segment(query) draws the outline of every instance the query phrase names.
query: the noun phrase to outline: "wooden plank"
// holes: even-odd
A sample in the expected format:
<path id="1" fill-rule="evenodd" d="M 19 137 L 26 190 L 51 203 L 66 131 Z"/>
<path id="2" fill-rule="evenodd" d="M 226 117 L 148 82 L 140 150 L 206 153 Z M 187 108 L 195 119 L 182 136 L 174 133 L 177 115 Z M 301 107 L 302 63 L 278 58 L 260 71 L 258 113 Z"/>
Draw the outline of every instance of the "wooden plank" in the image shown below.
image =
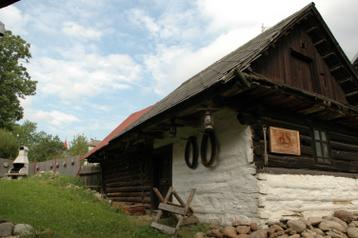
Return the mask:
<path id="1" fill-rule="evenodd" d="M 185 208 L 181 207 L 182 206 L 177 206 L 171 205 L 164 203 L 160 203 L 158 207 L 159 209 L 173 213 L 181 215 L 185 215 L 186 213 Z"/>
<path id="2" fill-rule="evenodd" d="M 161 224 L 160 224 L 156 222 L 152 222 L 151 227 L 155 228 L 165 233 L 170 235 L 174 235 L 176 232 L 176 228 L 171 227 Z"/>

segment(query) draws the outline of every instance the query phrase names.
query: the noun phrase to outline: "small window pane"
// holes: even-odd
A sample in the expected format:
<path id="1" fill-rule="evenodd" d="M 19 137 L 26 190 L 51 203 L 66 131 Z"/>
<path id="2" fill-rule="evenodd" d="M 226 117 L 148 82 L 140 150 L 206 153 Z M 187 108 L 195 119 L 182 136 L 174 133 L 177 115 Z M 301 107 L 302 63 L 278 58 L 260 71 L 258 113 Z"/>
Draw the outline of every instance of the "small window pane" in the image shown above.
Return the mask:
<path id="1" fill-rule="evenodd" d="M 326 133 L 322 131 L 321 132 L 321 140 L 325 142 L 327 141 L 326 137 Z"/>
<path id="2" fill-rule="evenodd" d="M 320 142 L 316 142 L 315 144 L 316 148 L 316 154 L 318 157 L 322 157 L 322 153 L 321 146 Z"/>
<path id="3" fill-rule="evenodd" d="M 320 140 L 319 130 L 318 132 L 318 130 L 314 130 L 314 139 L 316 140 Z"/>
<path id="4" fill-rule="evenodd" d="M 323 148 L 323 157 L 325 158 L 329 158 L 328 148 L 327 144 L 324 143 L 322 144 Z"/>

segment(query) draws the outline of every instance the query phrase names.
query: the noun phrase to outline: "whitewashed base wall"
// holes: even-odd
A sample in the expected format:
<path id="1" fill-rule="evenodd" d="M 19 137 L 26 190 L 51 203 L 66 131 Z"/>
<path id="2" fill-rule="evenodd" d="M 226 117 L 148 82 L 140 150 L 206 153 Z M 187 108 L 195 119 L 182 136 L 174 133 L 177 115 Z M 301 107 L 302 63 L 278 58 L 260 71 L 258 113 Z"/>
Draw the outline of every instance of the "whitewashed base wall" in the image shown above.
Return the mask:
<path id="1" fill-rule="evenodd" d="M 179 128 L 177 134 L 176 139 L 172 139 L 173 147 L 173 185 L 177 192 L 186 196 L 191 188 L 197 188 L 192 205 L 195 211 L 195 214 L 201 222 L 211 222 L 225 224 L 229 224 L 234 220 L 241 217 L 256 217 L 258 205 L 258 191 L 255 173 L 257 172 L 252 160 L 253 156 L 252 152 L 251 131 L 248 126 L 241 125 L 236 118 L 236 113 L 229 110 L 223 110 L 214 114 L 215 127 L 220 149 L 219 164 L 214 168 L 207 168 L 202 165 L 199 158 L 199 165 L 197 169 L 192 170 L 185 164 L 184 155 L 186 140 L 184 139 L 192 135 L 197 136 L 200 147 L 202 128 Z M 166 144 L 170 141 L 161 141 L 155 143 L 156 147 Z"/>
<path id="2" fill-rule="evenodd" d="M 259 199 L 259 208 L 258 213 L 259 217 L 262 221 L 269 220 L 276 220 L 282 217 L 295 218 L 293 217 L 323 216 L 332 214 L 333 211 L 339 209 L 347 209 L 353 211 L 358 211 L 358 180 L 353 178 L 339 177 L 323 175 L 292 175 L 286 174 L 276 175 L 263 173 L 258 175 L 258 185 L 260 194 Z"/>

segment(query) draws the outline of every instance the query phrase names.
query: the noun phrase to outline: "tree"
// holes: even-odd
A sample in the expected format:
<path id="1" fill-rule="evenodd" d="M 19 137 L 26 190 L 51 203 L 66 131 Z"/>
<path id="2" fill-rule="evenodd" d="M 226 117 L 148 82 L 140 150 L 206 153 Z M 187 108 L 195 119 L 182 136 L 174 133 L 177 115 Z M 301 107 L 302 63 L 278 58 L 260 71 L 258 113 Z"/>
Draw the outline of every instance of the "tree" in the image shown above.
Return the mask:
<path id="1" fill-rule="evenodd" d="M 63 143 L 58 136 L 52 136 L 42 131 L 38 133 L 37 133 L 34 144 L 30 146 L 29 153 L 29 159 L 32 161 L 42 161 L 54 159 L 63 156 L 64 148 Z"/>
<path id="2" fill-rule="evenodd" d="M 36 123 L 27 120 L 23 122 L 22 125 L 18 124 L 14 125 L 12 131 L 15 136 L 16 136 L 18 144 L 21 146 L 26 146 L 30 148 L 36 141 L 38 134 L 36 130 L 37 130 L 37 126 Z"/>
<path id="3" fill-rule="evenodd" d="M 88 139 L 82 134 L 81 134 L 74 136 L 74 137 L 71 142 L 71 146 L 69 150 L 69 153 L 74 156 L 82 156 L 86 153 L 88 152 Z"/>
<path id="4" fill-rule="evenodd" d="M 58 136 L 54 136 L 46 133 L 42 131 L 37 132 L 37 127 L 36 123 L 26 120 L 22 125 L 18 124 L 14 125 L 12 133 L 16 138 L 18 146 L 24 145 L 29 148 L 29 152 L 28 156 L 30 161 L 43 161 L 61 157 L 63 156 L 64 148 L 63 143 Z"/>
<path id="5" fill-rule="evenodd" d="M 19 146 L 16 140 L 16 137 L 9 131 L 5 129 L 0 129 L 0 158 L 4 158 L 8 159 L 12 158 L 12 159 L 16 157 L 17 155 Z"/>
<path id="6" fill-rule="evenodd" d="M 12 35 L 11 31 L 6 31 L 3 37 L 0 37 L 0 111 L 0 128 L 11 128 L 17 120 L 20 120 L 23 116 L 23 109 L 20 104 L 19 98 L 24 98 L 27 96 L 34 95 L 36 90 L 36 81 L 31 80 L 31 78 L 24 64 L 29 62 L 31 55 L 29 50 L 30 46 L 28 43 L 19 36 Z"/>

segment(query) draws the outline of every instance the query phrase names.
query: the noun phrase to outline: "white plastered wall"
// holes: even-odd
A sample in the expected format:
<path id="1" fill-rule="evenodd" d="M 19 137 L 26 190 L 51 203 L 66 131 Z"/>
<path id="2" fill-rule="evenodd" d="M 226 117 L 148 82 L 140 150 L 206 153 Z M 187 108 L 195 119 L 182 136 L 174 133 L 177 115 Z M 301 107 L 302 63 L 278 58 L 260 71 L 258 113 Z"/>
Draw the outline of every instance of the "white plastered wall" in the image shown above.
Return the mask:
<path id="1" fill-rule="evenodd" d="M 353 178 L 322 175 L 316 175 L 270 174 L 260 173 L 258 176 L 258 185 L 260 194 L 259 199 L 259 217 L 262 221 L 269 220 L 277 220 L 282 217 L 295 218 L 293 217 L 323 216 L 332 214 L 333 211 L 339 209 L 345 209 L 353 211 L 358 211 L 358 180 Z"/>
<path id="2" fill-rule="evenodd" d="M 179 127 L 175 138 L 155 141 L 156 148 L 173 142 L 173 186 L 179 194 L 186 198 L 190 189 L 196 188 L 196 193 L 192 205 L 196 216 L 203 222 L 212 222 L 224 224 L 228 224 L 235 219 L 244 217 L 257 218 L 258 200 L 258 192 L 256 175 L 256 169 L 253 163 L 252 140 L 251 131 L 249 127 L 240 124 L 236 118 L 236 113 L 228 109 L 224 109 L 214 113 L 215 130 L 219 144 L 220 151 L 219 156 L 219 162 L 215 168 L 207 168 L 202 165 L 199 158 L 199 165 L 197 169 L 193 170 L 185 165 L 184 155 L 186 140 L 189 136 L 197 136 L 199 147 L 201 142 L 202 128 Z"/>

